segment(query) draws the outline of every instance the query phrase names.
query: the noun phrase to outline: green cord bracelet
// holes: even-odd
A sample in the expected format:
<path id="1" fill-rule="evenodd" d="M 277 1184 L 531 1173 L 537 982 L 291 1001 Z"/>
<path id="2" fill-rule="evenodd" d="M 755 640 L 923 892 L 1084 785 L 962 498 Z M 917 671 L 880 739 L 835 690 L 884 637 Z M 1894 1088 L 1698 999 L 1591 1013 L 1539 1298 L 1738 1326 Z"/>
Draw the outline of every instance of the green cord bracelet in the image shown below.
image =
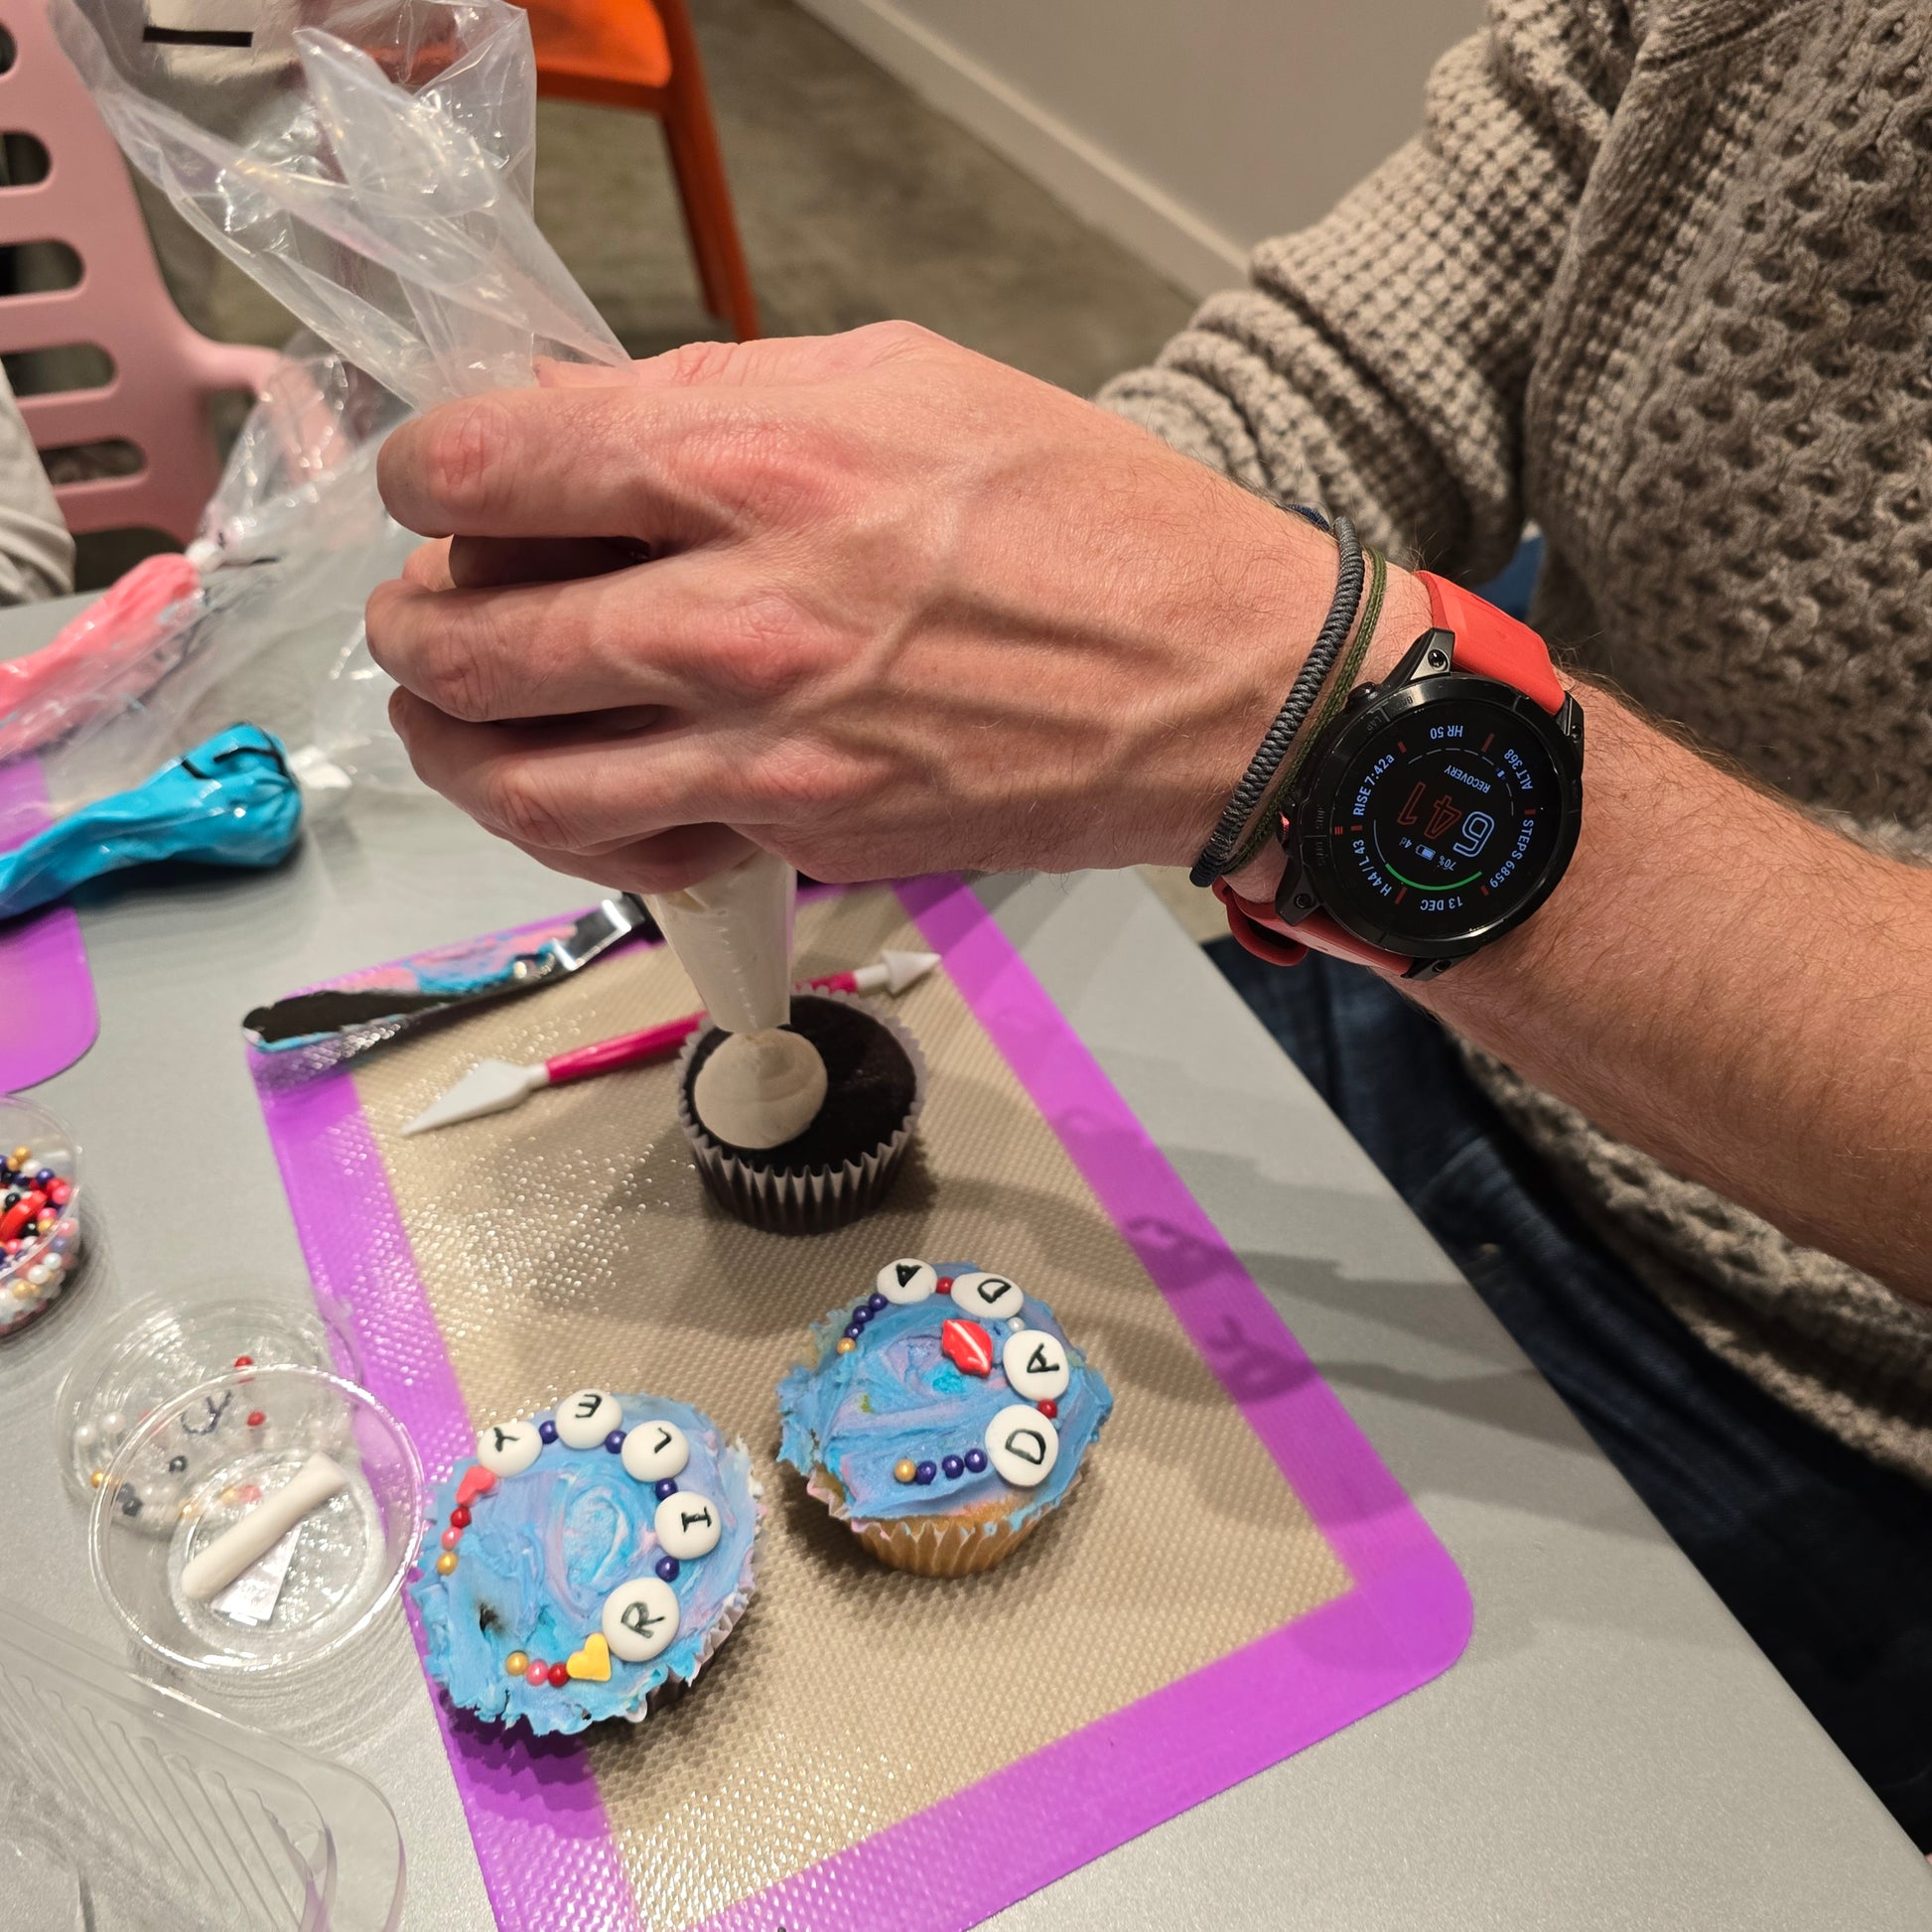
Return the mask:
<path id="1" fill-rule="evenodd" d="M 1370 647 L 1377 624 L 1386 584 L 1387 566 L 1382 554 L 1372 549 L 1367 552 L 1370 579 L 1355 632 L 1329 684 L 1327 696 L 1315 717 L 1299 736 L 1258 813 L 1250 831 L 1225 869 L 1230 875 L 1252 862 L 1273 835 L 1280 801 L 1291 787 L 1311 748 L 1344 703 Z"/>

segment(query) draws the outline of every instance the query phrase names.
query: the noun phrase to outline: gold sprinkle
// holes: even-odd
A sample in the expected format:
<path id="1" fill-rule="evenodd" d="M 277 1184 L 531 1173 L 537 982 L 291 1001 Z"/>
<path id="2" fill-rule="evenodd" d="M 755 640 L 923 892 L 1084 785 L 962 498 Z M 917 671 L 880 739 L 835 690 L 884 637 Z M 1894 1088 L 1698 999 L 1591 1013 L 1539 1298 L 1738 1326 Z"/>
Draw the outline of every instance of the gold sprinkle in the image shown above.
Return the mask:
<path id="1" fill-rule="evenodd" d="M 511 1652 L 505 1660 L 504 1667 L 507 1674 L 513 1677 L 521 1677 L 526 1673 L 529 1659 L 526 1653 L 520 1650 Z"/>
<path id="2" fill-rule="evenodd" d="M 916 1475 L 916 1464 L 909 1458 L 901 1458 L 895 1464 L 894 1473 L 896 1480 L 901 1483 L 912 1483 Z"/>
<path id="3" fill-rule="evenodd" d="M 105 1481 L 105 1472 L 99 1469 L 94 1469 L 89 1474 L 89 1483 L 92 1488 L 99 1489 Z"/>
<path id="4" fill-rule="evenodd" d="M 846 1336 L 840 1338 L 837 1344 L 837 1353 L 846 1354 L 853 1352 L 856 1347 L 856 1343 L 852 1337 Z"/>
<path id="5" fill-rule="evenodd" d="M 439 1575 L 446 1577 L 452 1574 L 457 1567 L 457 1558 L 454 1552 L 445 1551 L 436 1558 L 435 1569 Z"/>

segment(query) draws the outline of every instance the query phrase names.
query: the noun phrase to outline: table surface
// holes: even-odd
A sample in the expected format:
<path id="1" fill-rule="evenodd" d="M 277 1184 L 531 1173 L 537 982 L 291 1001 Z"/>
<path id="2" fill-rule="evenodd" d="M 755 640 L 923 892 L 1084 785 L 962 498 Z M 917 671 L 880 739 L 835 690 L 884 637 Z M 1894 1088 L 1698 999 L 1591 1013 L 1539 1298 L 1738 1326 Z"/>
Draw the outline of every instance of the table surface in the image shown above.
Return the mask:
<path id="1" fill-rule="evenodd" d="M 1228 1932 L 1388 1928 L 1881 1928 L 1932 1925 L 1932 1874 L 1886 1814 L 1256 1021 L 1134 875 L 986 881 L 982 896 L 1460 1565 L 1475 1600 L 1475 1637 L 1460 1664 L 1422 1690 L 1081 1869 L 992 1921 L 1009 1932 Z M 70 1122 L 86 1150 L 105 1263 L 67 1307 L 0 1352 L 0 1396 L 27 1427 L 0 1499 L 0 1587 L 119 1649 L 87 1579 L 82 1514 L 62 1488 L 44 1420 L 66 1361 L 120 1303 L 161 1290 L 196 1298 L 243 1283 L 304 1299 L 307 1277 L 237 1037 L 241 1012 L 300 983 L 581 904 L 586 892 L 487 839 L 438 801 L 365 799 L 314 831 L 293 863 L 269 877 L 189 876 L 97 893 L 82 914 L 101 1010 L 99 1042 L 38 1094 Z M 468 1932 L 490 1924 L 481 1879 L 413 1649 L 398 1623 L 364 1667 L 352 1725 L 286 1701 L 267 1711 L 222 1707 L 323 1742 L 381 1785 L 403 1824 L 409 1867 L 408 1932 Z M 70 606 L 0 615 L 0 657 L 43 642 Z"/>

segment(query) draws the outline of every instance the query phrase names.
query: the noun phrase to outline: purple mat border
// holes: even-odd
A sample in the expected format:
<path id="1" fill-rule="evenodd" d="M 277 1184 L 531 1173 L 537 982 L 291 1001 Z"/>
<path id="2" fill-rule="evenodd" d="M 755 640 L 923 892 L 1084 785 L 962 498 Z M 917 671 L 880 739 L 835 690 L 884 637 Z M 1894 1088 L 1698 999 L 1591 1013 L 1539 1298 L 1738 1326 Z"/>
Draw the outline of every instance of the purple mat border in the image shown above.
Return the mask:
<path id="1" fill-rule="evenodd" d="M 0 924 L 0 1091 L 17 1092 L 49 1079 L 80 1058 L 94 1042 L 98 1029 L 97 1005 L 78 918 L 70 906 L 59 905 Z M 45 801 L 46 795 L 39 759 L 27 758 L 0 766 L 0 813 Z M 5 844 L 22 844 L 31 830 Z"/>
<path id="2" fill-rule="evenodd" d="M 1455 1662 L 1469 1639 L 1473 1608 L 1458 1571 L 1231 1251 L 968 886 L 946 877 L 899 885 L 903 904 L 1208 1363 L 1307 1506 L 1354 1582 L 1344 1596 L 703 1923 L 703 1932 L 955 1932 L 1426 1683 Z M 293 1088 L 257 1088 L 316 1287 L 352 1308 L 370 1388 L 403 1418 L 432 1472 L 445 1472 L 472 1443 L 460 1393 L 351 1079 L 336 1074 Z M 497 1923 L 508 1932 L 548 1932 L 552 1899 L 593 1899 L 599 1932 L 644 1932 L 584 1752 L 566 1739 L 538 1747 L 455 1719 L 433 1698 Z M 370 1175 L 353 1215 L 309 1154 L 329 1142 L 327 1172 Z"/>

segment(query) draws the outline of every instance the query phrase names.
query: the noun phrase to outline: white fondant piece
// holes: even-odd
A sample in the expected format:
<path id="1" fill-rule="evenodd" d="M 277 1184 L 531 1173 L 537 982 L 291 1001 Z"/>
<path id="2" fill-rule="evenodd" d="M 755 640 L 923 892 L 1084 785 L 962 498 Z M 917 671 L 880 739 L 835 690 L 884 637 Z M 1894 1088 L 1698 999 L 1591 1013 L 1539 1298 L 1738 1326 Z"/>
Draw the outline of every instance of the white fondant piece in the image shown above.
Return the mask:
<path id="1" fill-rule="evenodd" d="M 659 1544 L 666 1554 L 681 1561 L 695 1560 L 710 1553 L 720 1541 L 722 1526 L 717 1505 L 698 1492 L 679 1490 L 660 1501 L 655 1512 L 654 1527 Z"/>
<path id="2" fill-rule="evenodd" d="M 621 1453 L 621 1463 L 627 1474 L 640 1482 L 652 1483 L 677 1476 L 687 1466 L 691 1447 L 685 1433 L 676 1425 L 667 1421 L 653 1420 L 628 1427 Z"/>
<path id="3" fill-rule="evenodd" d="M 1066 1392 L 1070 1382 L 1070 1368 L 1063 1345 L 1054 1335 L 1042 1330 L 1026 1328 L 1009 1334 L 1002 1351 L 1002 1365 L 1014 1392 L 1032 1402 L 1056 1400 Z"/>
<path id="4" fill-rule="evenodd" d="M 897 1260 L 880 1269 L 876 1278 L 876 1289 L 888 1302 L 899 1305 L 912 1305 L 935 1294 L 938 1277 L 934 1268 L 923 1261 L 908 1257 Z"/>
<path id="5" fill-rule="evenodd" d="M 756 1033 L 734 1034 L 722 1040 L 698 1069 L 692 1088 L 692 1105 L 701 1124 L 720 1141 L 743 1149 L 768 1149 L 793 1139 L 807 1127 L 823 1105 L 829 1081 L 818 1048 L 801 1035 L 781 1029 Z"/>
<path id="6" fill-rule="evenodd" d="M 961 1275 L 955 1279 L 951 1291 L 952 1299 L 962 1313 L 984 1320 L 1003 1320 L 1021 1313 L 1024 1302 L 1023 1292 L 1007 1278 L 984 1272 Z"/>
<path id="7" fill-rule="evenodd" d="M 790 1016 L 791 953 L 796 875 L 790 864 L 760 851 L 732 869 L 673 894 L 647 896 L 648 907 L 690 978 L 714 1024 L 731 1034 L 757 1033 L 783 1027 Z"/>
<path id="8" fill-rule="evenodd" d="M 189 1562 L 182 1572 L 181 1590 L 190 1600 L 205 1601 L 221 1590 L 270 1550 L 293 1527 L 348 1484 L 345 1472 L 326 1454 L 314 1454 L 305 1461 L 286 1484 L 263 1499 Z"/>
<path id="9" fill-rule="evenodd" d="M 611 1653 L 626 1663 L 648 1662 L 669 1646 L 679 1632 L 680 1610 L 677 1596 L 671 1587 L 653 1576 L 626 1582 L 608 1596 L 602 1608 L 601 1629 Z"/>
<path id="10" fill-rule="evenodd" d="M 985 1448 L 997 1473 L 1013 1486 L 1027 1488 L 1037 1486 L 1051 1471 L 1057 1459 L 1059 1440 L 1053 1423 L 1031 1406 L 1016 1404 L 1001 1410 L 988 1426 L 985 1436 Z"/>
<path id="11" fill-rule="evenodd" d="M 616 1397 L 606 1391 L 586 1389 L 571 1394 L 558 1404 L 555 1415 L 558 1438 L 566 1447 L 575 1449 L 599 1448 L 613 1431 L 622 1426 L 621 1408 Z"/>
<path id="12" fill-rule="evenodd" d="M 536 1424 L 526 1419 L 488 1426 L 480 1432 L 477 1441 L 477 1460 L 494 1475 L 504 1477 L 520 1473 L 537 1459 L 543 1446 Z"/>

